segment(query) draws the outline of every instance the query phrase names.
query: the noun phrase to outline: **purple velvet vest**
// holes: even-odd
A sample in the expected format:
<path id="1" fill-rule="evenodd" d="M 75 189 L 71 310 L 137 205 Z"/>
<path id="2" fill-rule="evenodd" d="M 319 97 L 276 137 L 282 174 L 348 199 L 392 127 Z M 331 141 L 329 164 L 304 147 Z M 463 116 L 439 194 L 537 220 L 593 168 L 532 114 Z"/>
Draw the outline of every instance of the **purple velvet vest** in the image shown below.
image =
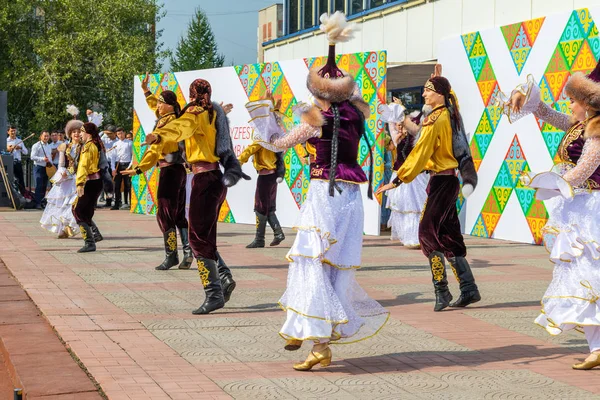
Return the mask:
<path id="1" fill-rule="evenodd" d="M 366 175 L 358 163 L 358 153 L 360 140 L 362 119 L 358 112 L 347 100 L 339 104 L 340 126 L 338 140 L 337 168 L 335 180 L 340 181 L 345 181 L 355 183 L 362 183 L 367 182 Z M 311 169 L 311 179 L 329 180 L 331 163 L 331 148 L 333 132 L 333 114 L 331 110 L 322 111 L 325 120 L 325 124 L 322 128 L 322 134 L 320 138 L 312 138 L 308 141 L 316 148 L 316 159 L 314 164 Z"/>
<path id="2" fill-rule="evenodd" d="M 392 170 L 397 171 L 401 167 L 410 153 L 414 147 L 414 137 L 408 135 L 400 141 L 397 146 L 397 157 Z"/>
<path id="3" fill-rule="evenodd" d="M 586 126 L 586 122 L 579 122 L 579 123 L 570 128 L 563 138 L 559 147 L 557 153 L 562 162 L 568 162 L 576 164 L 581 156 L 585 142 L 584 135 Z M 588 178 L 587 182 L 592 190 L 600 190 L 600 167 Z"/>

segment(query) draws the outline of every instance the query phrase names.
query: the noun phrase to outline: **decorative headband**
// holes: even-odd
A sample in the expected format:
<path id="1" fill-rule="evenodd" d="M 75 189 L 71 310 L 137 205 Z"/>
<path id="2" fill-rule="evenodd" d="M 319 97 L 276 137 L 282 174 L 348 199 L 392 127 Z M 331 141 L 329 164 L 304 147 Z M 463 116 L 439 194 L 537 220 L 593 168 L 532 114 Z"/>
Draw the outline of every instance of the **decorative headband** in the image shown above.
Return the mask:
<path id="1" fill-rule="evenodd" d="M 428 80 L 425 85 L 425 89 L 427 89 L 439 94 L 440 94 L 436 89 L 434 85 L 431 81 L 432 80 Z"/>

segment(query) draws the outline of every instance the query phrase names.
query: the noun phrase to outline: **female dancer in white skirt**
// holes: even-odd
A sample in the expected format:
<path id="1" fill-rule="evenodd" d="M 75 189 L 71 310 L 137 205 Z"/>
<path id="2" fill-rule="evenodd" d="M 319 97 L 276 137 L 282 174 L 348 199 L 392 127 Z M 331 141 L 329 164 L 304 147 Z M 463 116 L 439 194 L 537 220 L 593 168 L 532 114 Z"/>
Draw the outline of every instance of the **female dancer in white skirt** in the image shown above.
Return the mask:
<path id="1" fill-rule="evenodd" d="M 600 64 L 588 77 L 576 72 L 567 82 L 565 90 L 571 101 L 572 116 L 560 113 L 551 108 L 540 99 L 540 90 L 530 76 L 528 83 L 516 89 L 504 109 L 511 122 L 529 113 L 567 133 L 562 140 L 557 153 L 562 162 L 552 169 L 560 175 L 542 174 L 555 180 L 557 187 L 566 187 L 565 196 L 557 196 L 546 202 L 549 213 L 549 220 L 543 229 L 545 244 L 550 253 L 550 260 L 555 264 L 552 281 L 542 300 L 542 311 L 535 322 L 543 327 L 553 336 L 574 328 L 584 332 L 590 349 L 590 355 L 581 363 L 573 365 L 573 369 L 586 370 L 600 366 L 600 225 L 598 221 L 600 207 Z M 539 176 L 532 179 L 525 175 L 521 180 L 539 188 Z M 543 191 L 538 190 L 537 195 L 541 200 Z"/>
<path id="2" fill-rule="evenodd" d="M 69 144 L 63 144 L 58 147 L 59 155 L 59 167 L 54 175 L 51 179 L 53 186 L 46 196 L 47 204 L 40 221 L 42 228 L 57 234 L 60 239 L 74 236 L 79 229 L 72 212 L 72 205 L 77 197 L 76 192 L 74 162 L 76 158 L 80 139 L 80 129 L 84 122 L 77 120 L 70 120 L 65 127 L 65 133 L 70 140 Z"/>
<path id="3" fill-rule="evenodd" d="M 429 175 L 423 171 L 415 180 L 407 184 L 401 185 L 389 191 L 387 195 L 387 208 L 391 210 L 391 215 L 387 225 L 392 228 L 391 240 L 398 240 L 406 247 L 410 249 L 420 249 L 418 233 L 420 217 L 427 198 L 426 190 L 429 180 Z M 397 156 L 393 168 L 393 172 L 390 182 L 396 178 L 398 170 L 407 158 L 415 144 L 416 138 L 411 135 L 402 123 L 389 122 L 388 127 L 397 151 Z M 388 105 L 387 112 L 404 112 L 404 108 L 398 103 Z M 422 113 L 410 116 L 412 121 L 419 126 Z M 384 112 L 384 117 L 388 114 Z"/>
<path id="4" fill-rule="evenodd" d="M 347 343 L 364 339 L 376 334 L 386 322 L 389 314 L 379 303 L 369 297 L 356 281 L 354 270 L 360 267 L 364 216 L 360 184 L 368 181 L 357 160 L 360 138 L 366 137 L 364 119 L 369 113 L 369 107 L 355 91 L 355 83 L 352 77 L 338 69 L 335 63 L 335 46 L 331 44 L 327 63 L 320 71 L 310 70 L 307 82 L 308 89 L 315 96 L 318 106 L 303 107 L 302 122 L 287 135 L 271 142 L 279 151 L 307 141 L 316 148 L 316 158 L 311 170 L 311 179 L 307 197 L 301 208 L 296 228 L 298 232 L 294 243 L 287 255 L 289 268 L 286 291 L 280 300 L 280 305 L 287 313 L 287 318 L 279 333 L 286 341 L 286 350 L 297 350 L 306 339 L 315 344 L 305 362 L 293 365 L 296 370 L 307 371 L 317 364 L 328 367 L 332 358 L 329 343 Z M 272 102 L 264 100 L 248 106 L 256 129 L 254 134 L 260 134 L 266 142 L 277 128 L 275 123 L 268 125 L 265 121 L 275 121 Z M 328 33 L 330 44 L 349 38 L 352 30 L 342 13 L 337 12 L 330 17 L 323 15 L 321 29 Z"/>

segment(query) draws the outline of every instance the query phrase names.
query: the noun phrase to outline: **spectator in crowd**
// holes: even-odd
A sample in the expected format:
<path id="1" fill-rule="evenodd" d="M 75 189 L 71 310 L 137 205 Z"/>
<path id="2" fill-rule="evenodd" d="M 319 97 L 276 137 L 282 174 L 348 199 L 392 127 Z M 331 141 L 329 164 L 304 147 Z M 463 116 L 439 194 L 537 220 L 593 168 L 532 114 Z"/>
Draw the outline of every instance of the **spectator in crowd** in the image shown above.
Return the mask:
<path id="1" fill-rule="evenodd" d="M 53 131 L 50 136 L 50 141 L 49 145 L 51 149 L 52 164 L 57 168 L 58 168 L 59 160 L 59 155 L 58 146 L 63 143 L 63 141 L 59 139 L 59 132 L 57 131 Z"/>
<path id="2" fill-rule="evenodd" d="M 120 172 L 131 168 L 132 156 L 132 141 L 127 139 L 126 138 L 124 129 L 120 127 L 116 129 L 116 133 L 119 140 L 115 145 L 114 151 L 110 152 L 115 154 L 110 158 L 111 166 L 115 184 L 115 203 L 110 210 L 126 209 L 130 208 L 128 200 L 130 195 L 131 187 L 131 177 L 127 175 L 122 175 Z M 121 186 L 123 182 L 123 205 L 121 202 Z"/>
<path id="3" fill-rule="evenodd" d="M 17 138 L 17 129 L 13 126 L 8 127 L 7 151 L 13 155 L 13 160 L 14 164 L 13 168 L 14 176 L 18 183 L 19 190 L 23 195 L 25 192 L 25 184 L 23 171 L 22 164 L 22 155 L 28 155 L 28 150 L 24 143 L 21 139 Z"/>
<path id="4" fill-rule="evenodd" d="M 51 151 L 51 147 L 49 143 L 50 137 L 48 131 L 43 131 L 40 135 L 40 140 L 32 146 L 31 157 L 34 163 L 35 194 L 34 198 L 37 210 L 42 208 L 42 201 L 44 198 L 48 184 L 48 177 L 46 171 L 46 166 L 52 165 Z"/>
<path id="5" fill-rule="evenodd" d="M 106 152 L 106 156 L 109 162 L 109 171 L 112 175 L 112 171 L 113 158 L 116 153 L 114 150 L 116 144 L 119 140 L 116 134 L 115 127 L 112 125 L 108 125 L 101 135 L 101 140 L 103 141 Z M 100 200 L 105 202 L 105 207 L 111 207 L 114 197 L 114 193 L 106 193 L 103 191 L 101 195 Z"/>

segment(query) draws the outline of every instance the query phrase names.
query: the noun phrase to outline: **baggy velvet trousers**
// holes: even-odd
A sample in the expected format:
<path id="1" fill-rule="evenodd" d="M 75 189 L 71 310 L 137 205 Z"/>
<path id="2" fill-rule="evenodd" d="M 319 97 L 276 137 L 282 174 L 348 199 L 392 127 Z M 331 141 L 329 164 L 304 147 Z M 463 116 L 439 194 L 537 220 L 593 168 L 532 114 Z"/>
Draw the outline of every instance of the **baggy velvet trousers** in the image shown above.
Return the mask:
<path id="1" fill-rule="evenodd" d="M 222 172 L 219 170 L 215 170 L 196 174 L 193 178 L 190 198 L 189 219 L 189 242 L 196 259 L 203 258 L 217 261 L 216 250 L 217 225 L 220 208 L 226 197 L 227 189 L 222 182 Z"/>
<path id="2" fill-rule="evenodd" d="M 268 175 L 258 175 L 257 184 L 255 194 L 255 204 L 254 211 L 263 215 L 267 215 L 271 212 L 276 212 L 277 184 L 277 174 L 273 173 Z"/>
<path id="3" fill-rule="evenodd" d="M 460 187 L 459 182 L 457 177 L 450 175 L 438 175 L 430 178 L 427 190 L 428 197 L 426 203 L 419 226 L 419 240 L 422 251 L 425 256 L 429 256 L 432 252 L 437 251 L 441 252 L 447 257 L 466 257 L 466 248 L 461 230 L 456 204 Z"/>
<path id="4" fill-rule="evenodd" d="M 75 219 L 78 224 L 85 223 L 92 226 L 92 221 L 98 199 L 103 188 L 102 180 L 98 178 L 99 179 L 89 180 L 85 183 L 83 196 L 78 198 L 73 207 L 73 214 Z"/>
<path id="5" fill-rule="evenodd" d="M 182 164 L 174 164 L 166 167 L 160 168 L 159 183 L 157 193 L 158 206 L 157 209 L 157 221 L 160 228 L 163 233 L 171 229 L 179 228 L 181 229 L 188 228 L 188 222 L 185 215 L 186 197 L 186 182 L 187 176 L 185 168 Z"/>

